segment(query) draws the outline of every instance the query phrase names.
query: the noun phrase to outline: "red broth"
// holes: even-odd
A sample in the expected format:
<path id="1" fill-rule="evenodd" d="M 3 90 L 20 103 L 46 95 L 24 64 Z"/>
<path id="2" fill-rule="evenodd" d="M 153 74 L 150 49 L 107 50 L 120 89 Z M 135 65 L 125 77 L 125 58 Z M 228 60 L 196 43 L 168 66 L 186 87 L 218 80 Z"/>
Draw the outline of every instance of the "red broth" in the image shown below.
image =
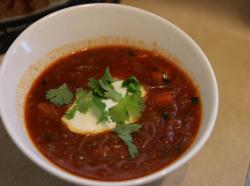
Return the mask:
<path id="1" fill-rule="evenodd" d="M 111 181 L 126 180 L 139 177 L 150 174 L 170 164 L 182 155 L 193 142 L 200 126 L 201 116 L 201 104 L 198 90 L 187 74 L 176 65 L 171 60 L 153 52 L 137 48 L 122 46 L 107 46 L 80 51 L 57 60 L 44 71 L 40 75 L 33 84 L 26 99 L 25 110 L 25 118 L 29 134 L 34 144 L 45 157 L 58 166 L 71 173 L 87 178 L 98 180 Z M 89 77 L 100 78 L 103 74 L 106 67 L 109 67 L 112 76 L 120 79 L 125 79 L 132 75 L 136 76 L 142 85 L 146 88 L 147 92 L 145 99 L 145 108 L 139 121 L 142 126 L 139 132 L 132 133 L 133 142 L 138 148 L 139 153 L 135 158 L 131 158 L 126 145 L 120 139 L 114 132 L 107 132 L 96 135 L 82 135 L 70 132 L 62 123 L 61 118 L 66 111 L 68 106 L 56 106 L 50 103 L 45 97 L 46 91 L 66 83 L 72 92 L 79 87 L 87 89 L 87 84 Z M 162 74 L 167 74 L 169 79 L 163 79 Z"/>

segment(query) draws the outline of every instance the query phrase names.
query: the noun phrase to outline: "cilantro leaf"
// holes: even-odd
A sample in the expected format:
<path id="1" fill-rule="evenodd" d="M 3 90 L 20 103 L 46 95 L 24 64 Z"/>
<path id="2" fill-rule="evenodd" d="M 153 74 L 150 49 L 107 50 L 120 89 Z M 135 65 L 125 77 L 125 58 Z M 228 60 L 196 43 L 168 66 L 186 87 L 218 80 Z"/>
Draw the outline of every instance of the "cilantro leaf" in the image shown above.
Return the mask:
<path id="1" fill-rule="evenodd" d="M 119 134 L 125 134 L 130 133 L 128 134 L 135 132 L 140 131 L 138 130 L 142 127 L 141 126 L 140 124 L 124 124 L 118 123 L 116 126 L 115 130 L 114 128 L 115 132 L 117 132 Z"/>
<path id="2" fill-rule="evenodd" d="M 106 99 L 110 98 L 111 99 L 114 101 L 119 101 L 122 97 L 122 95 L 113 88 L 112 84 L 114 81 L 110 73 L 109 68 L 106 68 L 104 74 L 101 79 L 97 80 L 93 78 L 89 79 L 89 84 L 88 82 L 89 87 L 93 90 L 94 95 L 96 95 L 102 97 Z"/>
<path id="3" fill-rule="evenodd" d="M 90 92 L 86 91 L 81 88 L 76 90 L 76 99 L 74 103 L 72 108 L 66 112 L 65 117 L 68 119 L 72 119 L 77 111 L 81 112 L 82 113 L 86 113 L 90 107 L 94 109 L 96 111 L 98 119 L 97 123 L 108 121 L 108 112 L 104 109 L 106 109 L 106 104 L 102 102 L 100 97 L 93 96 Z"/>
<path id="4" fill-rule="evenodd" d="M 84 90 L 81 88 L 80 88 L 76 90 L 76 99 L 75 103 L 77 106 L 77 110 L 82 113 L 86 113 L 90 105 L 91 101 L 91 95 L 88 91 Z"/>
<path id="5" fill-rule="evenodd" d="M 136 146 L 136 145 L 133 144 L 133 140 L 131 134 L 131 133 L 139 131 L 139 130 L 141 127 L 141 125 L 137 124 L 125 124 L 117 123 L 116 127 L 113 131 L 117 133 L 118 135 L 128 147 L 129 152 L 132 158 L 133 158 L 138 154 L 138 150 Z"/>
<path id="6" fill-rule="evenodd" d="M 115 90 L 114 89 L 111 84 L 104 85 L 107 83 L 105 83 L 101 80 L 99 80 L 99 82 L 100 86 L 104 89 L 102 90 L 105 90 L 104 96 L 106 97 L 104 98 L 109 98 L 113 100 L 114 101 L 120 101 L 118 100 L 122 99 L 122 95 L 118 92 Z"/>
<path id="7" fill-rule="evenodd" d="M 88 91 L 84 90 L 81 88 L 77 89 L 76 90 L 76 99 L 74 103 L 72 108 L 66 112 L 65 117 L 68 119 L 72 119 L 74 116 L 77 110 L 78 111 L 82 113 L 86 113 L 89 107 L 90 107 L 91 101 L 91 95 Z"/>
<path id="8" fill-rule="evenodd" d="M 105 91 L 101 86 L 99 83 L 99 81 L 93 78 L 90 78 L 88 84 L 88 85 L 92 90 L 94 95 L 96 95 L 102 97 L 104 96 Z"/>
<path id="9" fill-rule="evenodd" d="M 130 77 L 125 81 L 122 83 L 122 87 L 126 87 L 128 92 L 133 93 L 141 93 L 140 86 L 140 84 L 138 80 L 135 76 L 132 76 Z"/>
<path id="10" fill-rule="evenodd" d="M 130 95 L 127 93 L 124 98 L 123 98 L 114 106 L 109 109 L 109 113 L 111 117 L 112 121 L 117 122 L 123 123 L 127 120 L 128 120 L 130 116 L 139 118 L 141 113 L 144 109 L 144 101 L 142 97 L 139 96 L 141 95 L 136 94 L 132 94 Z"/>
<path id="11" fill-rule="evenodd" d="M 111 117 L 112 121 L 119 123 L 124 123 L 127 119 L 128 121 L 129 115 L 126 108 L 126 101 L 124 98 L 118 102 L 119 103 L 109 109 L 109 114 Z"/>
<path id="12" fill-rule="evenodd" d="M 75 106 L 74 105 L 71 109 L 66 112 L 64 116 L 65 118 L 70 120 L 71 119 L 72 119 L 77 111 L 77 107 Z"/>
<path id="13" fill-rule="evenodd" d="M 68 88 L 65 82 L 64 84 L 59 87 L 55 89 L 51 89 L 46 92 L 46 99 L 47 99 L 52 103 L 56 105 L 60 105 L 60 106 L 65 104 L 69 104 L 71 101 L 73 97 L 73 94 L 72 93 Z"/>
<path id="14" fill-rule="evenodd" d="M 110 84 L 111 85 L 114 81 L 110 73 L 110 71 L 108 67 L 105 69 L 105 70 L 104 74 L 100 80 L 104 82 L 106 84 Z"/>
<path id="15" fill-rule="evenodd" d="M 104 73 L 104 74 L 101 79 L 97 80 L 93 78 L 91 78 L 89 79 L 88 86 L 92 89 L 94 94 L 101 97 L 104 97 L 106 91 L 106 87 L 112 88 L 112 84 L 114 80 L 113 79 L 110 73 L 109 68 L 106 68 L 105 72 Z"/>
<path id="16" fill-rule="evenodd" d="M 144 101 L 142 97 L 141 97 L 137 94 L 133 94 L 126 97 L 126 108 L 128 112 L 129 116 L 139 118 L 141 114 L 141 113 L 144 109 Z"/>
<path id="17" fill-rule="evenodd" d="M 102 102 L 100 98 L 94 96 L 92 99 L 92 105 L 97 112 L 98 114 L 98 119 L 97 124 L 103 122 L 108 121 L 108 112 L 104 109 L 106 108 L 106 104 Z"/>
<path id="18" fill-rule="evenodd" d="M 112 100 L 117 102 L 118 101 L 122 99 L 122 95 L 120 93 L 113 89 L 109 88 L 107 88 L 105 93 L 105 97 L 108 98 L 112 99 Z"/>

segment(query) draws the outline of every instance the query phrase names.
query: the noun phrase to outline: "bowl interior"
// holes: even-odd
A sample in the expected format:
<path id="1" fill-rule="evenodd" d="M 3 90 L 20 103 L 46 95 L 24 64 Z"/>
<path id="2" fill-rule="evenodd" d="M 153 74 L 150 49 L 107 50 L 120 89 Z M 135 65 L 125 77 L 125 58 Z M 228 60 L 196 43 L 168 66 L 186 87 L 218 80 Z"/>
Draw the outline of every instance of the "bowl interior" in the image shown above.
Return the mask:
<path id="1" fill-rule="evenodd" d="M 181 67 L 186 70 L 198 86 L 201 94 L 203 107 L 203 114 L 200 132 L 193 144 L 185 154 L 175 162 L 161 171 L 143 178 L 121 182 L 120 185 L 141 184 L 160 177 L 165 174 L 177 168 L 188 160 L 203 146 L 210 134 L 214 125 L 217 113 L 218 105 L 218 93 L 216 81 L 213 71 L 206 57 L 198 46 L 182 31 L 172 24 L 162 18 L 142 10 L 126 6 L 106 4 L 99 4 L 95 5 L 86 5 L 69 8 L 52 14 L 40 20 L 32 25 L 22 33 L 12 45 L 7 52 L 1 67 L 0 76 L 0 89 L 1 115 L 7 130 L 20 149 L 34 161 L 42 167 L 56 175 L 73 182 L 78 183 L 84 183 L 90 186 L 101 182 L 89 180 L 72 175 L 61 170 L 50 163 L 39 154 L 30 141 L 25 131 L 24 123 L 20 122 L 16 113 L 16 104 L 15 99 L 17 89 L 20 79 L 29 66 L 53 49 L 60 47 L 68 43 L 72 43 L 105 36 L 125 37 L 131 39 L 140 40 L 146 43 L 156 43 L 161 50 L 177 58 Z M 119 185 L 116 183 L 110 183 L 106 182 L 101 185 Z"/>

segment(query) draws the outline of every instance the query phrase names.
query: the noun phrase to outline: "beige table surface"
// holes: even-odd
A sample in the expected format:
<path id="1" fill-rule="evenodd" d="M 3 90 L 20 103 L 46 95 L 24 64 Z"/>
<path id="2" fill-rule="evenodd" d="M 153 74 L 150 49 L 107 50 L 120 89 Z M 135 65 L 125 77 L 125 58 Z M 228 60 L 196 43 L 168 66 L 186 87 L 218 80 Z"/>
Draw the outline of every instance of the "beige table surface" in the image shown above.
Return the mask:
<path id="1" fill-rule="evenodd" d="M 216 74 L 219 86 L 220 102 L 220 108 L 216 126 L 209 141 L 199 153 L 189 162 L 183 167 L 179 169 L 167 176 L 162 180 L 147 185 L 158 186 L 243 186 L 245 179 L 248 165 L 250 158 L 250 123 L 249 119 L 250 113 L 250 0 L 178 0 L 124 0 L 122 3 L 146 9 L 166 18 L 181 28 L 186 32 L 197 42 L 207 55 L 210 60 Z M 0 186 L 61 186 L 72 185 L 50 175 L 42 170 L 25 157 L 15 146 L 6 133 L 0 122 Z"/>

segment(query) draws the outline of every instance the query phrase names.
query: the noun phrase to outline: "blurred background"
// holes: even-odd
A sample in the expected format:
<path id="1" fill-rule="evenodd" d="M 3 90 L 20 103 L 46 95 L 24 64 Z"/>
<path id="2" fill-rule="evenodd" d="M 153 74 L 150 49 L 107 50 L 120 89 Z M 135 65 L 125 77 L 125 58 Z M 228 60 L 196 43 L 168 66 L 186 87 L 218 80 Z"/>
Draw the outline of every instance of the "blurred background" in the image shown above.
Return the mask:
<path id="1" fill-rule="evenodd" d="M 81 4 L 94 3 L 118 3 L 120 0 L 0 0 L 0 53 L 4 53 L 17 36 L 26 28 L 31 24 L 42 17 L 57 10 L 63 9 L 64 8 Z"/>
<path id="2" fill-rule="evenodd" d="M 65 7 L 83 3 L 98 2 L 108 2 L 119 3 L 137 7 L 150 11 L 167 19 L 179 27 L 192 37 L 207 55 L 214 69 L 218 81 L 220 98 L 220 108 L 216 126 L 209 141 L 201 151 L 190 161 L 184 166 L 167 176 L 163 179 L 147 185 L 154 186 L 239 186 L 244 185 L 250 158 L 250 147 L 249 143 L 250 135 L 250 125 L 249 121 L 250 105 L 250 0 L 128 0 L 114 1 L 46 0 L 42 1 L 36 0 L 0 0 L 0 52 L 4 53 L 15 37 L 26 27 L 34 21 L 47 14 L 54 11 Z M 35 165 L 22 154 L 11 141 L 5 131 L 0 120 L 0 186 L 65 186 L 72 185 L 50 175 Z M 0 62 L 4 55 L 3 53 L 0 57 Z"/>

